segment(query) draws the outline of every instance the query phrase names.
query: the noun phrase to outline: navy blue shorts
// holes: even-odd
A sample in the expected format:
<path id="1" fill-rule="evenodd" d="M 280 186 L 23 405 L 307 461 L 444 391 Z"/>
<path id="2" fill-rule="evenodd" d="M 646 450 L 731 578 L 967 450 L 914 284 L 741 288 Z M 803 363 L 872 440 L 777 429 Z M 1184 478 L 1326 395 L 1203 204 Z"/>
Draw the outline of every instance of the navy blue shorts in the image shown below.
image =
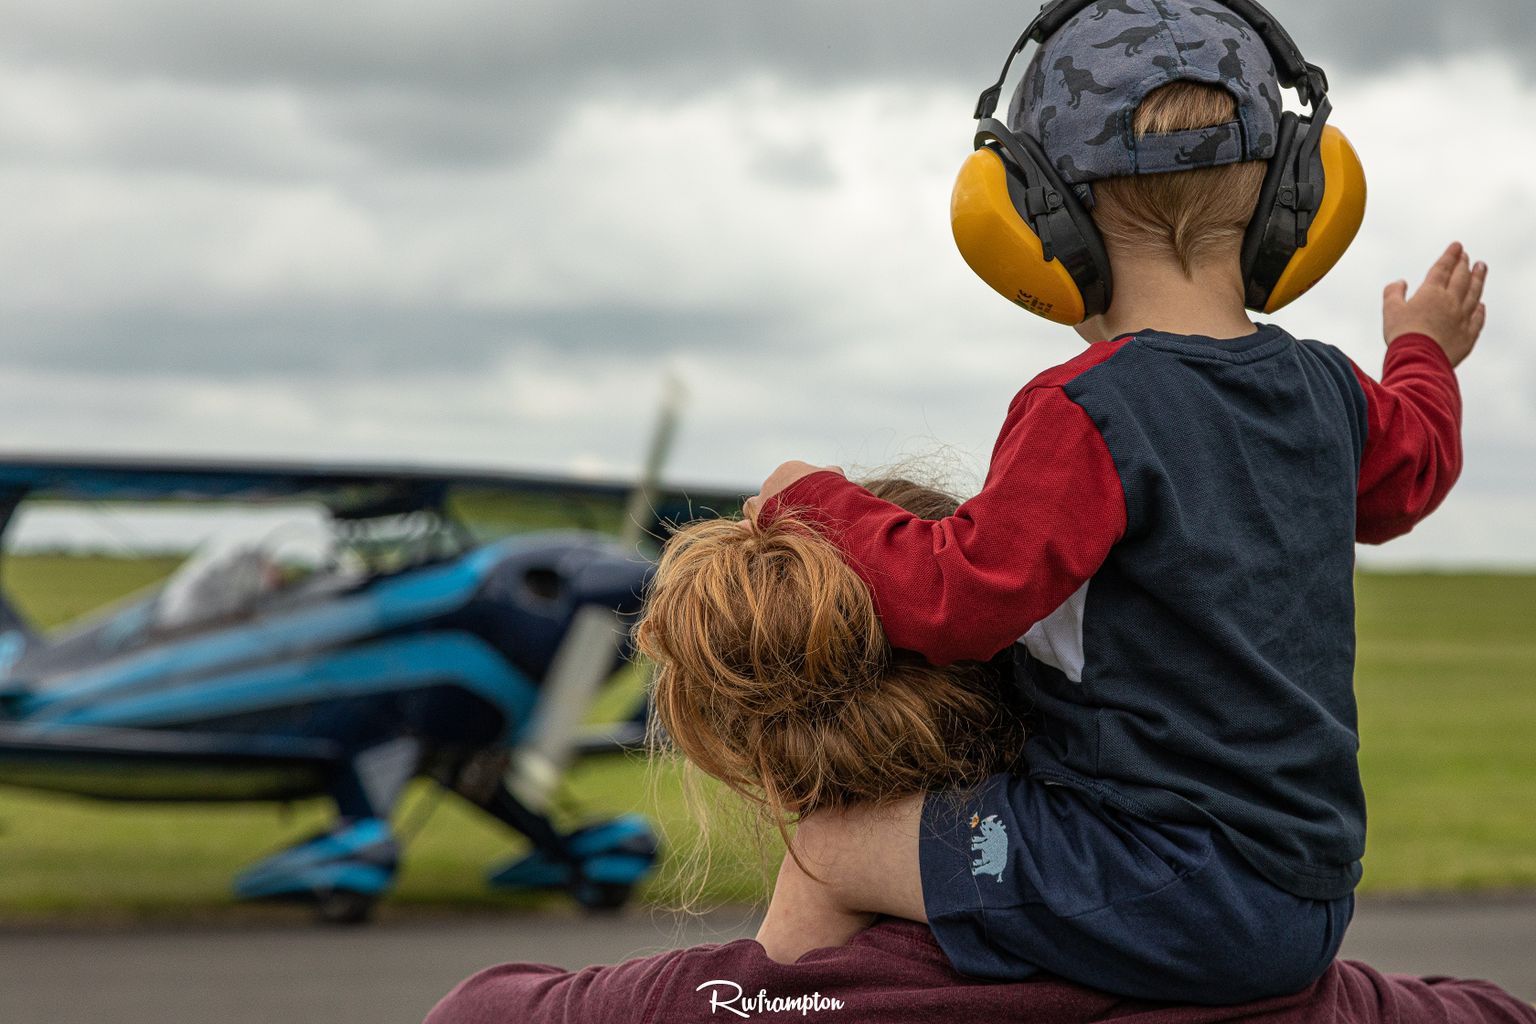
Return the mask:
<path id="1" fill-rule="evenodd" d="M 1234 1004 L 1299 991 L 1324 973 L 1336 954 L 1354 909 L 1354 895 L 1331 901 L 1310 900 L 1287 893 L 1257 873 L 1219 831 L 1202 825 L 1153 823 L 1115 809 L 1076 789 L 1019 776 L 995 775 L 971 793 L 930 793 L 924 802 L 920 860 L 925 907 L 931 929 L 956 970 L 966 975 L 1013 980 L 1042 971 L 1102 990 L 1139 998 L 1205 1004 Z"/>

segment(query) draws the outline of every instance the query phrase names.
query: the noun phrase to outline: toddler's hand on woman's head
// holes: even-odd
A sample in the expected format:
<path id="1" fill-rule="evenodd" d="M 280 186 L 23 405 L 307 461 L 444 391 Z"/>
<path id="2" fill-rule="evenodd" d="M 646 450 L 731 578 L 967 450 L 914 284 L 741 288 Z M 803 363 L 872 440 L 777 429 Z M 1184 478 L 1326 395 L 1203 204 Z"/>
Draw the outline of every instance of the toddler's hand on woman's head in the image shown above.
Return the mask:
<path id="1" fill-rule="evenodd" d="M 750 523 L 756 521 L 764 503 L 806 476 L 819 472 L 828 471 L 843 475 L 842 468 L 831 466 L 816 466 L 800 461 L 790 461 L 783 463 L 772 472 L 762 486 L 758 494 L 748 499 L 743 508 L 743 518 Z"/>
<path id="2" fill-rule="evenodd" d="M 1458 242 L 1452 244 L 1431 268 L 1424 282 L 1410 299 L 1406 279 L 1387 286 L 1384 296 L 1384 334 L 1388 343 L 1407 333 L 1420 333 L 1433 338 L 1445 352 L 1453 366 L 1459 365 L 1473 349 L 1486 322 L 1486 309 L 1482 297 L 1488 268 L 1485 263 L 1472 264 L 1462 244 Z"/>

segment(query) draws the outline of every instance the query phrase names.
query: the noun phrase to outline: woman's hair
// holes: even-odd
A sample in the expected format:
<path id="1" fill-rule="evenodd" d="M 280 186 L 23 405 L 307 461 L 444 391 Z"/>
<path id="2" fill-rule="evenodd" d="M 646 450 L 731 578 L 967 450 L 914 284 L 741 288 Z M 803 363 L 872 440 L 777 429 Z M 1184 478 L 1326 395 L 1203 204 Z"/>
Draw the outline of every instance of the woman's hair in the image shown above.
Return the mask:
<path id="1" fill-rule="evenodd" d="M 1092 215 L 1113 256 L 1115 250 L 1176 257 L 1187 275 L 1225 249 L 1239 246 L 1255 210 L 1268 165 L 1263 160 L 1166 173 L 1110 178 L 1092 185 L 1096 203 Z M 1190 82 L 1173 82 L 1149 93 L 1136 111 L 1133 128 L 1137 136 L 1202 128 L 1235 120 L 1237 112 L 1234 96 L 1219 86 Z"/>
<path id="2" fill-rule="evenodd" d="M 789 516 L 753 528 L 731 519 L 690 524 L 671 538 L 662 556 L 636 636 L 638 648 L 655 663 L 654 720 L 688 761 L 756 804 L 779 829 L 813 811 L 886 800 L 920 791 L 968 786 L 1013 763 L 1022 747 L 1023 728 L 1002 698 L 1003 676 L 999 670 L 972 662 L 938 669 L 912 653 L 892 651 L 880 626 L 870 591 L 831 543 L 805 522 Z M 956 509 L 954 498 L 900 479 L 868 483 L 870 490 L 926 518 L 941 518 Z"/>

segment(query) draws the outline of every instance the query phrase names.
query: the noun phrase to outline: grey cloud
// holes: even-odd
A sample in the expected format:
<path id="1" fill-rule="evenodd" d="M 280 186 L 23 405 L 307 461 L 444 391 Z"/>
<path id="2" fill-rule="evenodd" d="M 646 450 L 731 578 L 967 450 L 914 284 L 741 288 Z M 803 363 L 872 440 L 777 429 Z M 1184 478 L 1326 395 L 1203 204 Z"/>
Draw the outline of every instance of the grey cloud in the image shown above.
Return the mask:
<path id="1" fill-rule="evenodd" d="M 472 171 L 536 156 L 554 129 L 537 92 L 464 95 L 378 86 L 315 90 L 294 99 L 295 110 L 286 117 L 274 117 L 272 110 L 240 93 L 188 84 L 182 90 L 168 89 L 156 101 L 126 104 L 110 111 L 96 111 L 77 131 L 39 139 L 13 125 L 0 123 L 0 159 L 13 164 L 90 165 L 124 171 L 166 171 L 227 180 L 286 178 L 343 178 L 356 173 L 407 165 L 441 171 Z M 88 104 L 92 94 L 71 96 L 75 103 Z"/>
<path id="2" fill-rule="evenodd" d="M 806 331 L 758 314 L 730 309 L 669 310 L 594 304 L 577 309 L 479 310 L 451 307 L 314 306 L 296 301 L 251 309 L 183 310 L 147 308 L 84 314 L 20 312 L 8 315 L 4 365 L 12 368 L 150 377 L 163 374 L 234 378 L 259 374 L 362 375 L 422 370 L 471 375 L 528 346 L 555 352 L 599 356 L 618 353 L 640 358 L 729 347 L 760 348 L 806 337 Z"/>
<path id="3" fill-rule="evenodd" d="M 1521 496 L 1530 494 L 1532 479 L 1531 467 L 1536 465 L 1536 440 L 1524 437 L 1514 438 L 1478 438 L 1468 446 L 1476 446 L 1476 457 L 1468 460 L 1459 487 L 1488 494 Z"/>
<path id="4" fill-rule="evenodd" d="M 401 161 L 442 169 L 476 168 L 535 155 L 551 135 L 547 99 L 536 94 L 498 92 L 467 97 L 436 91 L 407 92 L 396 88 L 371 88 L 322 93 L 312 101 L 310 114 L 315 124 L 351 146 L 367 152 L 375 161 L 386 164 Z"/>
<path id="5" fill-rule="evenodd" d="M 331 137 L 271 137 L 208 112 L 199 116 L 151 114 L 145 117 L 102 125 L 100 133 L 49 146 L 22 139 L 8 138 L 0 126 L 0 161 L 15 167 L 40 166 L 59 169 L 84 166 L 128 174 L 139 172 L 169 172 L 229 182 L 277 180 L 337 179 L 366 168 L 377 144 L 348 146 L 343 132 Z"/>
<path id="6" fill-rule="evenodd" d="M 983 0 L 959 8 L 914 0 L 777 0 L 773 3 L 660 0 L 645 4 L 544 0 L 445 0 L 431 5 L 340 0 L 322 5 L 294 0 L 210 5 L 183 0 L 46 4 L 10 0 L 0 5 L 7 28 L 0 52 L 22 62 L 61 62 L 112 72 L 251 82 L 299 82 L 318 87 L 413 83 L 427 89 L 471 92 L 545 82 L 552 105 L 602 79 L 634 86 L 637 75 L 678 88 L 708 88 L 708 79 L 767 70 L 814 81 L 935 77 L 980 85 L 1035 7 L 1030 3 Z M 1368 68 L 1466 50 L 1501 49 L 1524 59 L 1536 37 L 1527 0 L 1473 0 L 1451 5 L 1434 0 L 1300 0 L 1283 5 L 1284 20 L 1305 49 Z"/>
<path id="7" fill-rule="evenodd" d="M 813 188 L 834 185 L 837 181 L 837 173 L 825 148 L 808 141 L 793 145 L 764 144 L 758 147 L 753 166 L 758 176 L 768 182 L 799 187 Z"/>
<path id="8" fill-rule="evenodd" d="M 864 82 L 945 83 L 979 89 L 985 85 L 1033 8 L 1033 3 L 980 0 L 962 9 L 913 0 L 778 0 L 774 2 L 657 0 L 651 3 L 453 0 L 428 5 L 344 0 L 322 4 L 283 0 L 264 3 L 199 4 L 186 0 L 45 4 L 0 0 L 0 59 L 19 67 L 68 68 L 92 75 L 294 90 L 317 123 L 376 160 L 473 167 L 530 154 L 555 133 L 580 99 L 603 95 L 649 95 L 666 102 L 706 92 L 745 76 L 770 75 L 812 87 Z M 1536 39 L 1528 0 L 1470 0 L 1454 5 L 1431 0 L 1298 0 L 1285 8 L 1285 22 L 1310 56 L 1340 75 L 1380 70 L 1404 61 L 1494 50 L 1512 54 L 1523 67 Z M 766 168 L 818 175 L 814 163 L 792 161 Z M 191 147 L 191 142 L 140 151 L 172 154 Z"/>

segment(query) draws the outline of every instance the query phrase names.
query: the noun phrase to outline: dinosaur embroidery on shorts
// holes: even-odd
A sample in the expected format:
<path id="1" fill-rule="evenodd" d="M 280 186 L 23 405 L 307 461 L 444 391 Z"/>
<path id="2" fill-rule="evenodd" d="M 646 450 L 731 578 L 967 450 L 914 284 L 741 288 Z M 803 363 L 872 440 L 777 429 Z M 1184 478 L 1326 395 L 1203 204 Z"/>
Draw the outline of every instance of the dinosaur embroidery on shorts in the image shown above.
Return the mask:
<path id="1" fill-rule="evenodd" d="M 993 874 L 1000 883 L 1007 859 L 1007 837 L 1005 825 L 998 821 L 996 815 L 990 815 L 984 819 L 974 813 L 969 823 L 973 829 L 979 829 L 980 834 L 971 836 L 971 849 L 981 857 L 972 863 L 972 875 Z"/>

